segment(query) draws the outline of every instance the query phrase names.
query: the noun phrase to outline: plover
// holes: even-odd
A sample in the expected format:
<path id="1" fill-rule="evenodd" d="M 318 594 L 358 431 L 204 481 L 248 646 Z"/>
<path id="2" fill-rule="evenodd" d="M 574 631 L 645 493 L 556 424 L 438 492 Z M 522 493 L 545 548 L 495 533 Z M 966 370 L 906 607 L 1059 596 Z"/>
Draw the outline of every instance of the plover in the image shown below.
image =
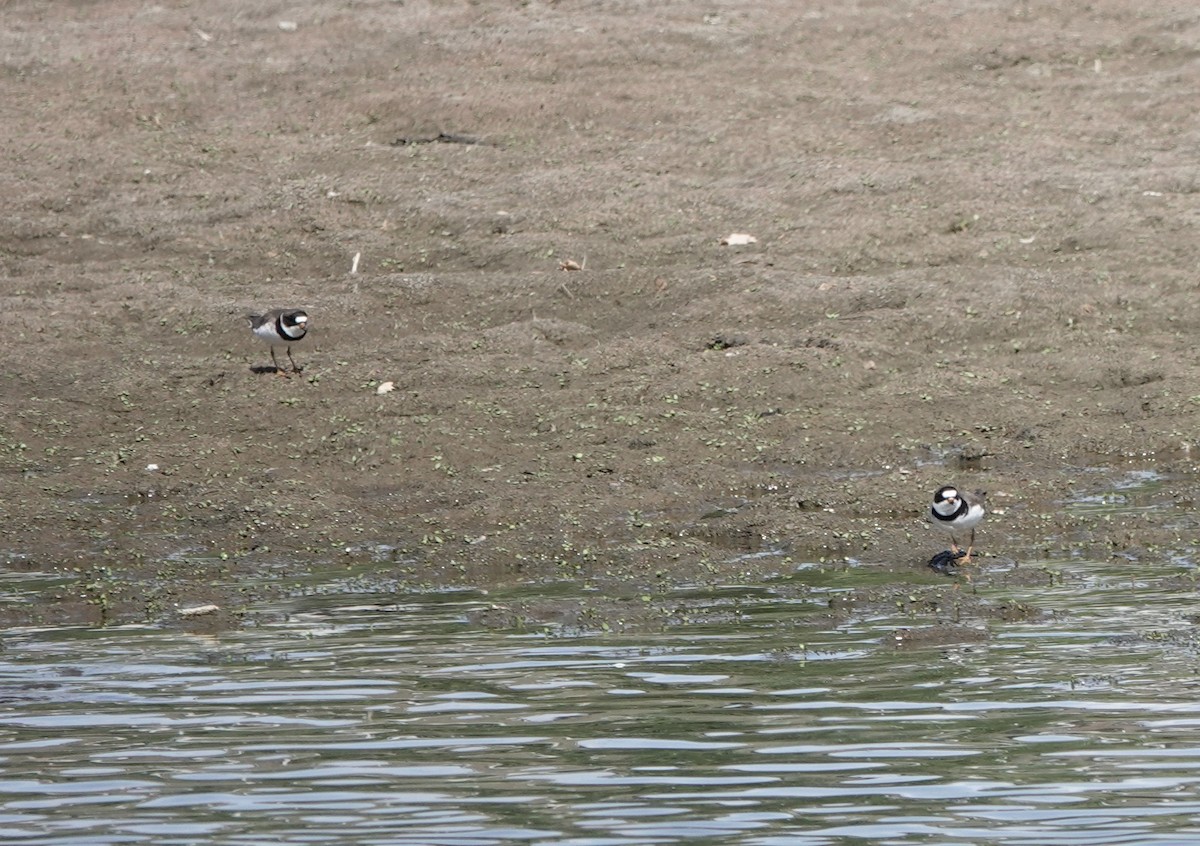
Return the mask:
<path id="1" fill-rule="evenodd" d="M 987 492 L 966 493 L 951 485 L 940 487 L 935 493 L 930 513 L 932 522 L 949 533 L 954 556 L 958 558 L 961 553 L 955 535 L 969 531 L 969 539 L 965 555 L 959 563 L 965 564 L 970 562 L 974 542 L 975 528 L 985 516 L 984 499 Z"/>
<path id="2" fill-rule="evenodd" d="M 305 311 L 292 308 L 272 309 L 264 314 L 250 314 L 246 315 L 251 330 L 256 337 L 270 345 L 272 361 L 278 373 L 284 373 L 275 356 L 275 347 L 279 345 L 286 346 L 288 356 L 293 372 L 299 373 L 300 369 L 296 364 L 291 354 L 291 345 L 300 341 L 306 336 L 308 325 L 308 317 Z"/>

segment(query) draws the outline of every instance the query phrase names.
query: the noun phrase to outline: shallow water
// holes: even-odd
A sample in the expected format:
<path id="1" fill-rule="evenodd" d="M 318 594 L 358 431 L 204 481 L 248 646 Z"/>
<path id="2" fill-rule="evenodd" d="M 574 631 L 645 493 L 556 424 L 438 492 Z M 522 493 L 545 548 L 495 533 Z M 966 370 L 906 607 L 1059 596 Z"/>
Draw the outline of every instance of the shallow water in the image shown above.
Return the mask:
<path id="1" fill-rule="evenodd" d="M 310 597 L 281 609 L 280 623 L 212 638 L 140 628 L 9 631 L 0 663 L 0 736 L 3 740 L 0 818 L 5 842 L 59 844 L 309 843 L 368 844 L 914 844 L 918 843 L 1093 844 L 1192 843 L 1200 841 L 1200 663 L 1189 639 L 1192 594 L 1155 586 L 1179 568 L 1140 566 L 1140 587 L 1115 563 L 1069 561 L 1072 587 L 1033 589 L 1010 598 L 1056 612 L 1036 623 L 989 622 L 987 640 L 923 648 L 897 649 L 895 631 L 927 622 L 910 614 L 831 622 L 819 610 L 842 587 L 826 573 L 801 571 L 777 584 L 679 591 L 693 621 L 627 636 L 550 625 L 535 631 L 487 628 L 477 621 L 496 604 L 545 593 L 586 601 L 589 593 L 574 585 L 531 587 L 504 597 L 470 592 Z"/>

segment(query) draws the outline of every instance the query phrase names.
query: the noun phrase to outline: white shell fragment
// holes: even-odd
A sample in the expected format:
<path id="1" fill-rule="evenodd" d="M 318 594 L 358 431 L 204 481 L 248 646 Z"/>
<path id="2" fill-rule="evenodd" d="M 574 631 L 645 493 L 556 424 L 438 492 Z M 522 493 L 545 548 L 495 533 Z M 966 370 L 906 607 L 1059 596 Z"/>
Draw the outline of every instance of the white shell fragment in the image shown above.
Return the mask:
<path id="1" fill-rule="evenodd" d="M 212 604 L 201 605 L 177 609 L 177 614 L 182 617 L 191 617 L 200 616 L 213 613 L 219 610 L 219 606 Z"/>
<path id="2" fill-rule="evenodd" d="M 720 244 L 726 246 L 743 246 L 756 243 L 758 239 L 752 235 L 744 233 L 733 233 L 721 239 Z"/>
<path id="3" fill-rule="evenodd" d="M 394 382 L 390 381 L 384 381 L 376 389 L 376 395 L 384 395 L 395 390 Z"/>

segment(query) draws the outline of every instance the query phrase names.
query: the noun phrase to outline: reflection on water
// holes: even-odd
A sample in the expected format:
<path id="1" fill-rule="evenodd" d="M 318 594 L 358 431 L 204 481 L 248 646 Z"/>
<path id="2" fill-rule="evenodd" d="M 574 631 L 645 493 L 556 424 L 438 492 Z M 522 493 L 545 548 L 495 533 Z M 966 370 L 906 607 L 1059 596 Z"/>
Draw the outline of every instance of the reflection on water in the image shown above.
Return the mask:
<path id="1" fill-rule="evenodd" d="M 1120 478 L 1113 479 L 1107 489 L 1097 493 L 1078 494 L 1067 499 L 1065 503 L 1068 510 L 1075 513 L 1099 515 L 1161 510 L 1173 506 L 1168 487 L 1168 480 L 1156 470 L 1148 469 L 1126 471 Z"/>
<path id="2" fill-rule="evenodd" d="M 713 605 L 737 602 L 739 614 L 627 637 L 576 630 L 538 632 L 485 629 L 473 621 L 497 598 L 465 593 L 306 599 L 277 624 L 211 638 L 143 629 L 9 631 L 0 665 L 0 736 L 3 740 L 0 812 L 6 842 L 50 844 L 332 843 L 341 844 L 813 844 L 1159 844 L 1200 842 L 1200 686 L 1194 649 L 1153 638 L 1117 638 L 1116 625 L 1188 631 L 1192 604 L 1188 593 L 1132 589 L 1097 566 L 1097 578 L 1070 594 L 1039 588 L 1016 600 L 1071 612 L 1036 623 L 989 623 L 991 638 L 968 644 L 896 650 L 893 632 L 922 622 L 910 616 L 851 620 L 835 625 L 772 585 L 713 591 Z M 679 592 L 702 605 L 703 591 Z"/>

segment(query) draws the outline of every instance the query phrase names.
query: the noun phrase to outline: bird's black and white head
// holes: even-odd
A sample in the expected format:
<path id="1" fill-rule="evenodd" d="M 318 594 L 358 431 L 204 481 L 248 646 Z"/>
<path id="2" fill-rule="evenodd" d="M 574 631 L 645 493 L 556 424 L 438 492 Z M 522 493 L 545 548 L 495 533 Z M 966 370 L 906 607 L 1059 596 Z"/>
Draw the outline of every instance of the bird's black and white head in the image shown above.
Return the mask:
<path id="1" fill-rule="evenodd" d="M 285 338 L 296 340 L 303 337 L 307 331 L 308 315 L 302 310 L 293 310 L 284 312 L 278 316 L 278 329 Z"/>
<path id="2" fill-rule="evenodd" d="M 935 513 L 947 517 L 955 514 L 961 506 L 962 499 L 957 488 L 951 485 L 946 485 L 938 489 L 934 495 L 932 508 Z"/>

